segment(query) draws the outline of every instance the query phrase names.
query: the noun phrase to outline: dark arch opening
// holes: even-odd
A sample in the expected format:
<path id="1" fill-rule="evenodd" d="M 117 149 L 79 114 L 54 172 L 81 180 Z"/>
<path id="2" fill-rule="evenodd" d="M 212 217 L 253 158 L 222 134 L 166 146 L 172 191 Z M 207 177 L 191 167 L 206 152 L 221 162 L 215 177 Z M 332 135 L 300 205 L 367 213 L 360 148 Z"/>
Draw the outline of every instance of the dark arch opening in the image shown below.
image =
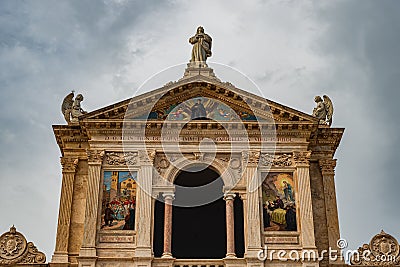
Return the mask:
<path id="1" fill-rule="evenodd" d="M 187 203 L 187 198 L 201 198 L 201 194 L 213 194 L 218 193 L 214 199 L 217 199 L 209 203 L 202 205 L 191 207 L 174 206 L 172 220 L 172 255 L 177 258 L 186 259 L 203 259 L 224 258 L 226 254 L 226 223 L 225 202 L 222 197 L 223 182 L 218 173 L 208 168 L 197 171 L 194 169 L 183 171 L 176 177 L 175 183 L 177 186 L 175 194 L 177 203 Z M 202 191 L 196 192 L 192 195 L 188 195 L 186 187 L 200 187 L 206 185 L 210 185 L 212 182 L 212 186 L 206 188 L 213 192 Z"/>

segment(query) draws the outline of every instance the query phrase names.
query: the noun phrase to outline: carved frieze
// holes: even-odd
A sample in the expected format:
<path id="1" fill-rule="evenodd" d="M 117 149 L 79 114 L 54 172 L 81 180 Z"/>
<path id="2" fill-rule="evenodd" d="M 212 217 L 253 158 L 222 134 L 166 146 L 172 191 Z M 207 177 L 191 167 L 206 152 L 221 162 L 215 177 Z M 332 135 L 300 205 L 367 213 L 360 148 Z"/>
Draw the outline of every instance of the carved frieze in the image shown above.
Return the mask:
<path id="1" fill-rule="evenodd" d="M 138 161 L 138 153 L 136 152 L 108 152 L 105 154 L 105 158 L 106 164 L 115 166 L 128 165 L 136 165 Z"/>
<path id="2" fill-rule="evenodd" d="M 400 262 L 399 249 L 399 245 L 397 240 L 392 236 L 386 233 L 382 230 L 379 234 L 375 235 L 371 240 L 369 244 L 365 244 L 361 247 L 358 248 L 357 253 L 353 254 L 353 255 L 350 261 L 352 265 L 375 266 L 399 266 Z"/>
<path id="3" fill-rule="evenodd" d="M 39 263 L 45 263 L 46 259 L 45 254 L 37 250 L 37 249 L 32 242 L 28 242 L 22 234 L 16 231 L 16 227 L 12 226 L 9 231 L 5 233 L 0 236 L 0 265 L 8 265 L 23 264 L 32 263 L 30 264 Z"/>
<path id="4" fill-rule="evenodd" d="M 293 164 L 292 159 L 293 158 L 291 154 L 275 154 L 262 153 L 260 157 L 260 164 L 261 166 L 286 167 L 290 166 Z"/>

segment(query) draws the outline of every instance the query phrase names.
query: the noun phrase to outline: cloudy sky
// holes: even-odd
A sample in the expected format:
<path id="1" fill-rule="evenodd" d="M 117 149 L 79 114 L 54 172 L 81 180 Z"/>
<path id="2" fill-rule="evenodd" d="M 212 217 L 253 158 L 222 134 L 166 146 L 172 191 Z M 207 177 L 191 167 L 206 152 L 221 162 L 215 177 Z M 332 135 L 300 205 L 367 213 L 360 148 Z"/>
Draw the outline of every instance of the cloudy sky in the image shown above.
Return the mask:
<path id="1" fill-rule="evenodd" d="M 170 66 L 187 62 L 190 57 L 191 46 L 186 40 L 194 34 L 197 26 L 202 25 L 213 38 L 213 56 L 209 60 L 234 67 L 255 81 L 265 97 L 307 113 L 314 107 L 313 96 L 328 94 L 335 104 L 334 126 L 347 128 L 337 153 L 336 184 L 341 233 L 353 249 L 369 241 L 371 237 L 382 229 L 400 238 L 399 228 L 398 195 L 400 180 L 396 170 L 398 162 L 400 111 L 398 107 L 400 78 L 400 1 L 296 1 L 292 0 L 272 1 L 232 1 L 137 1 L 115 0 L 91 1 L 86 0 L 56 1 L 45 0 L 33 1 L 2 0 L 0 4 L 0 88 L 2 103 L 0 107 L 0 233 L 5 232 L 13 224 L 51 258 L 54 248 L 61 180 L 60 153 L 51 128 L 52 124 L 65 124 L 59 108 L 63 99 L 72 89 L 84 95 L 83 108 L 90 111 L 131 97 L 142 83 L 152 75 Z"/>

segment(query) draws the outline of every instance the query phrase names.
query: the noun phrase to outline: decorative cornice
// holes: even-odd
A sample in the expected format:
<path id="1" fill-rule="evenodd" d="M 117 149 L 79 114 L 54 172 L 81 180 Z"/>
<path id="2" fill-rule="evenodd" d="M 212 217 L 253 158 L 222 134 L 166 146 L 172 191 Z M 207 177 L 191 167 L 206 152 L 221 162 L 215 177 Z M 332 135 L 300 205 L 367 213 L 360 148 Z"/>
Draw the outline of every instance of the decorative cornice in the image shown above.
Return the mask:
<path id="1" fill-rule="evenodd" d="M 309 160 L 311 156 L 311 151 L 294 151 L 293 153 L 293 157 L 294 161 L 297 166 L 304 165 L 309 165 Z"/>
<path id="2" fill-rule="evenodd" d="M 16 227 L 12 226 L 9 231 L 5 233 L 0 236 L 0 265 L 4 266 L 5 265 L 28 264 L 36 264 L 45 263 L 46 259 L 45 254 L 41 252 L 36 248 L 32 242 L 27 242 L 26 238 L 20 233 L 16 231 Z"/>

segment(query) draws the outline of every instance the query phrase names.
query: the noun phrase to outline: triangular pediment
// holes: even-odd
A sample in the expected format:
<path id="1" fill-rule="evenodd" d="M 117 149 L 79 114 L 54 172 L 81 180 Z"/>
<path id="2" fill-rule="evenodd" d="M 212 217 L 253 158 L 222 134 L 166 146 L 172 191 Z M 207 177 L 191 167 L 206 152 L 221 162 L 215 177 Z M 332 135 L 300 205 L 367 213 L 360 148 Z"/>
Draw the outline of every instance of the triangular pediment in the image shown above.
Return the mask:
<path id="1" fill-rule="evenodd" d="M 149 92 L 91 112 L 80 117 L 80 120 L 103 120 L 107 119 L 120 120 L 126 119 L 135 120 L 164 120 L 167 118 L 175 120 L 188 120 L 192 115 L 192 109 L 198 100 L 206 111 L 206 118 L 217 120 L 232 120 L 234 114 L 242 120 L 249 121 L 272 121 L 272 117 L 275 122 L 292 122 L 299 121 L 316 123 L 317 119 L 310 115 L 296 110 L 237 88 L 229 83 L 220 81 L 214 77 L 207 77 L 199 75 L 175 82 L 171 82 L 160 88 Z"/>

